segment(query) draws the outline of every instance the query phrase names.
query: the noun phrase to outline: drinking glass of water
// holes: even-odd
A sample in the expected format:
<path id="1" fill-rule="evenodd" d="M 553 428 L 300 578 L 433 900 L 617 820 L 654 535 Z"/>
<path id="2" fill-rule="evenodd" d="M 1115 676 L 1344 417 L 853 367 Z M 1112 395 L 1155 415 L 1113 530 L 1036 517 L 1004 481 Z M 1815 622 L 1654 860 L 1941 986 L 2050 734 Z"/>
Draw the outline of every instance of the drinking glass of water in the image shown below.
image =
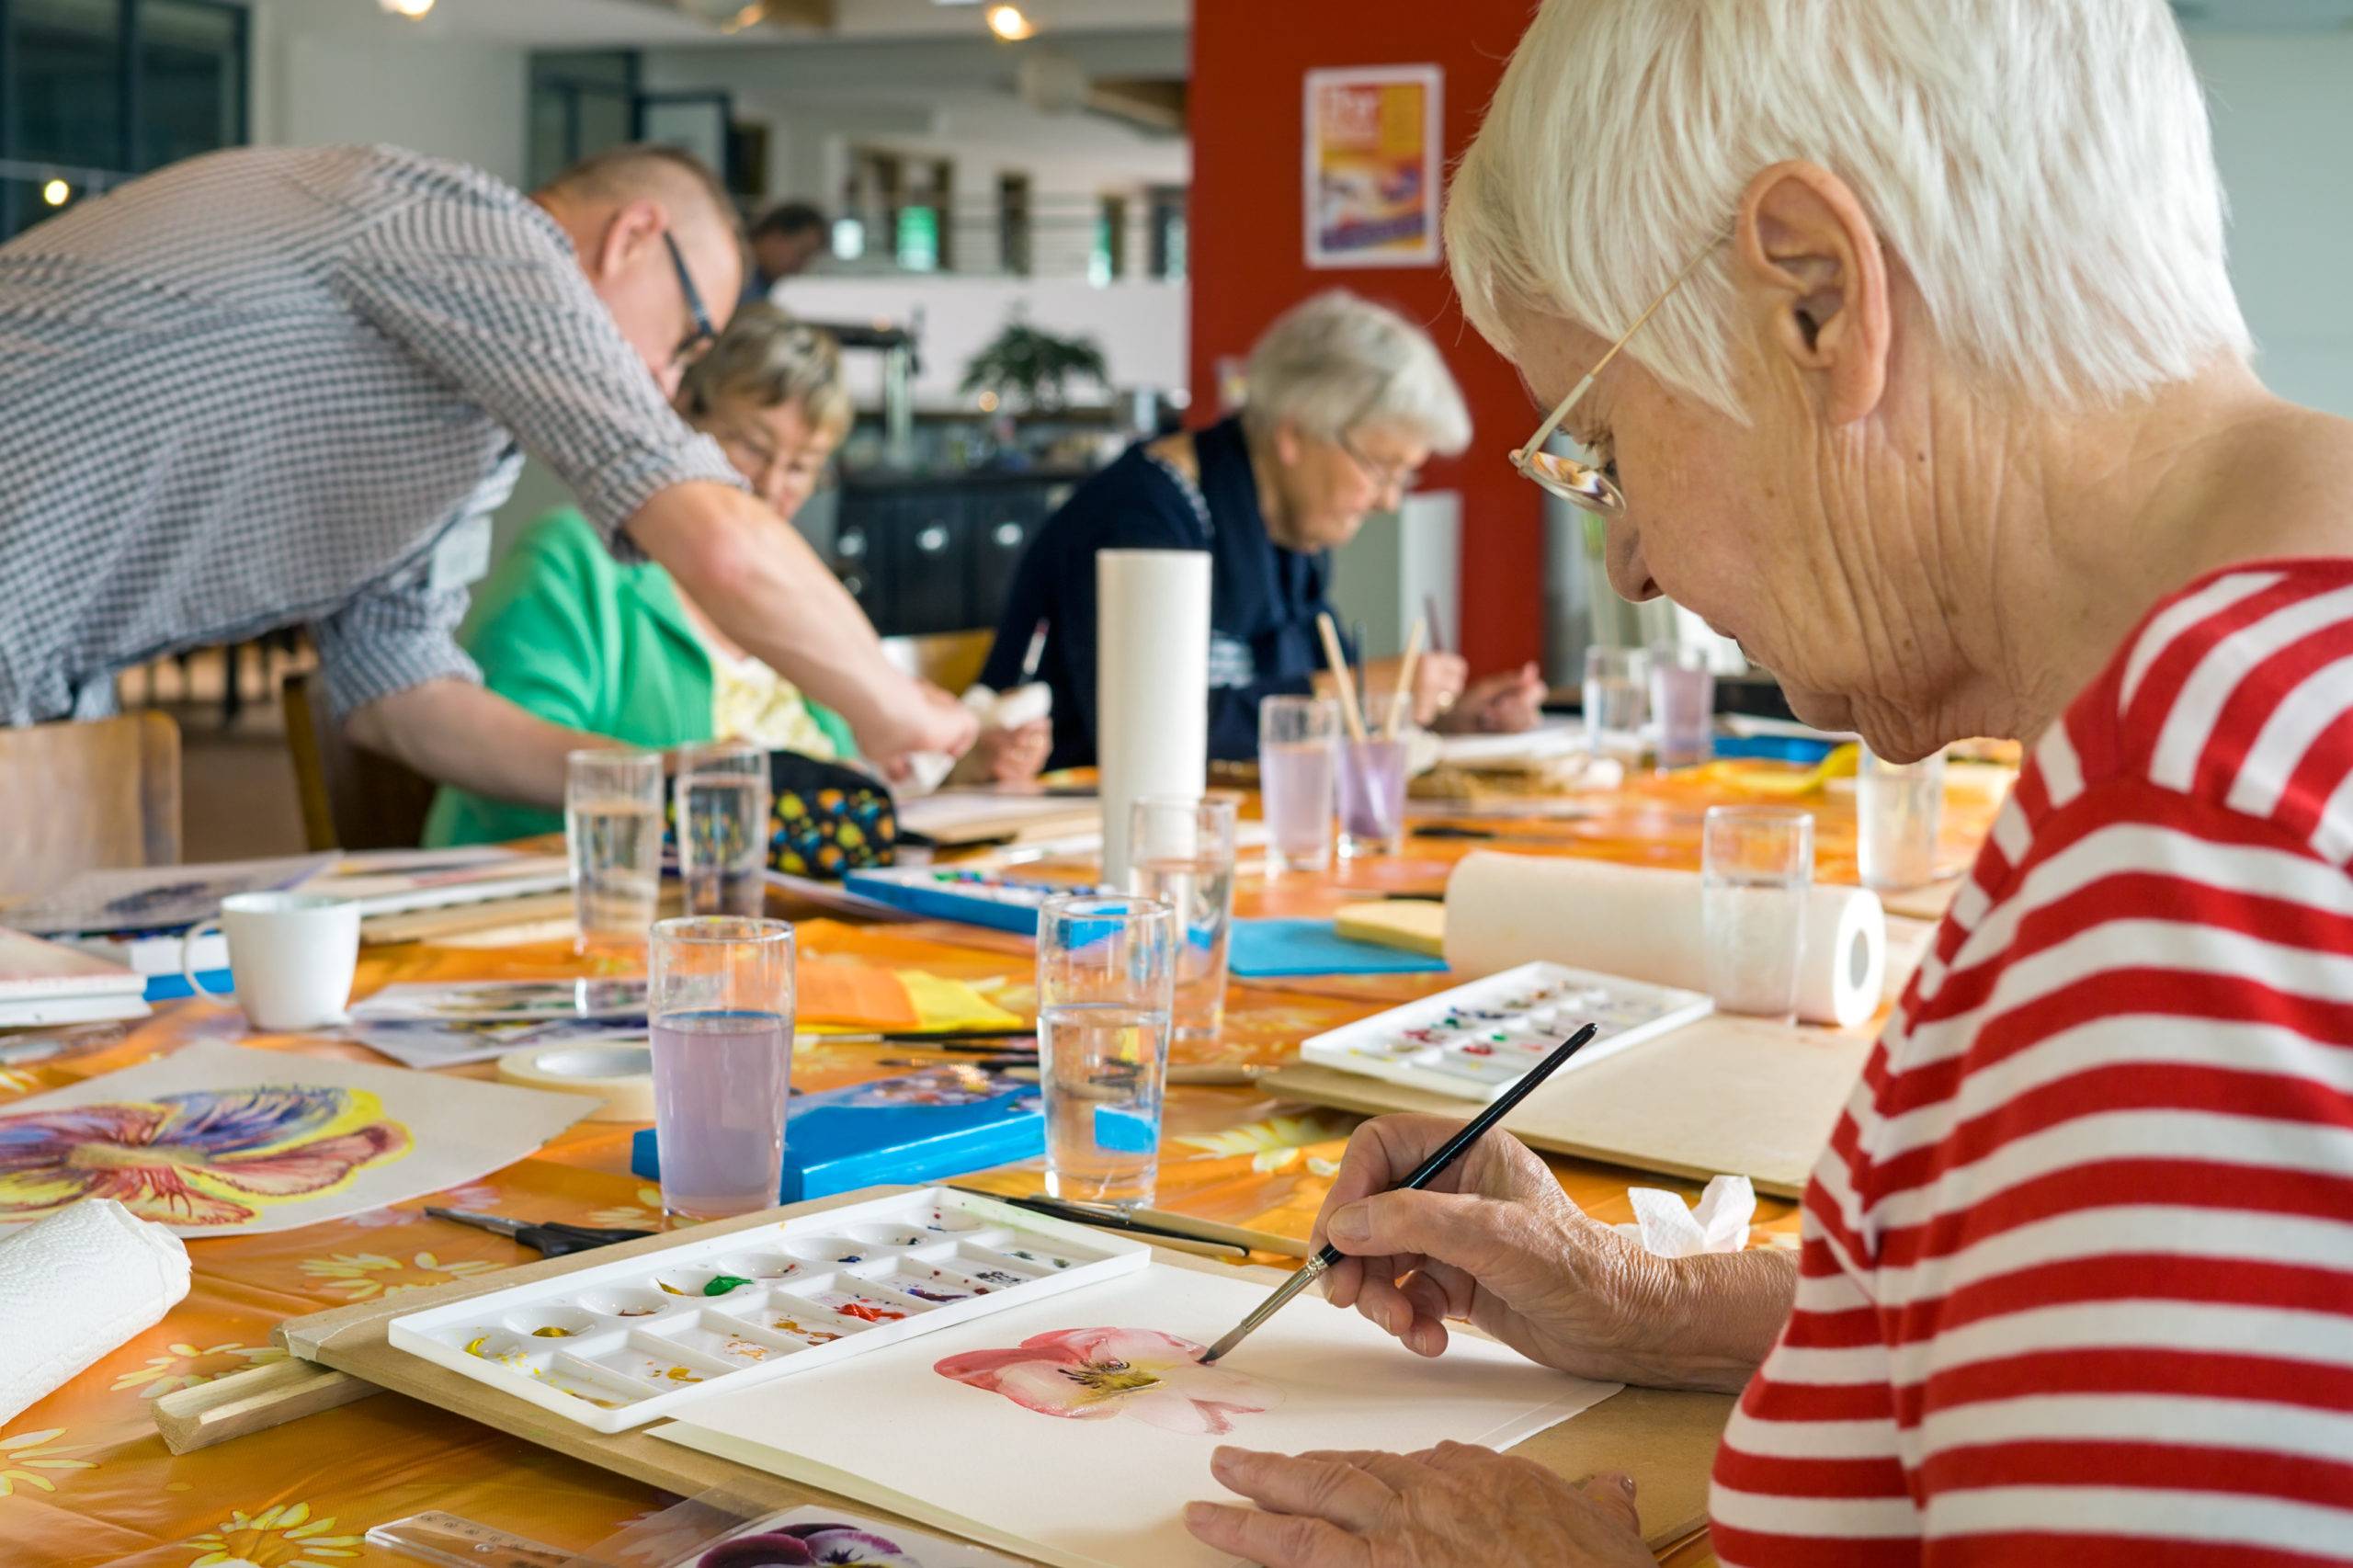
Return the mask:
<path id="1" fill-rule="evenodd" d="M 1404 807 L 1410 759 L 1410 744 L 1404 739 L 1385 739 L 1375 733 L 1362 741 L 1347 740 L 1340 743 L 1338 777 L 1339 848 L 1343 857 L 1352 858 L 1401 852 L 1404 835 Z"/>
<path id="2" fill-rule="evenodd" d="M 1053 898 L 1041 906 L 1037 937 L 1040 1064 L 1047 1124 L 1047 1192 L 1060 1199 L 1127 1207 L 1149 1204 L 1154 1190 L 1173 997 L 1177 920 L 1168 903 L 1148 898 L 1086 894 Z"/>
<path id="3" fill-rule="evenodd" d="M 1327 870 L 1332 859 L 1339 710 L 1332 699 L 1298 696 L 1274 696 L 1261 701 L 1259 762 L 1263 812 L 1269 835 L 1268 864 L 1275 870 Z"/>
<path id="4" fill-rule="evenodd" d="M 1703 934 L 1707 985 L 1721 1010 L 1790 1021 L 1794 1018 L 1813 866 L 1813 819 L 1809 812 L 1789 807 L 1712 807 L 1706 814 L 1703 832 Z"/>
<path id="5" fill-rule="evenodd" d="M 795 1016 L 795 937 L 789 922 L 731 916 L 693 916 L 663 921 L 654 927 L 649 957 L 649 1007 L 662 1200 L 666 1214 L 693 1221 L 729 1217 L 775 1207 L 779 1197 Z"/>
<path id="6" fill-rule="evenodd" d="M 757 916 L 764 909 L 770 787 L 768 755 L 764 747 L 730 741 L 690 747 L 682 756 L 676 788 L 676 832 L 681 872 L 688 914 Z"/>
<path id="7" fill-rule="evenodd" d="M 1175 914 L 1176 948 L 1172 1029 L 1176 1040 L 1213 1041 L 1222 1028 L 1233 899 L 1237 800 L 1221 793 L 1199 800 L 1153 796 L 1138 800 L 1131 808 L 1130 891 L 1138 896 L 1167 903 Z"/>
<path id="8" fill-rule="evenodd" d="M 1712 756 L 1715 678 L 1703 654 L 1694 650 L 1665 647 L 1652 651 L 1650 661 L 1650 709 L 1655 733 L 1655 767 L 1662 772 L 1704 764 Z"/>
<path id="9" fill-rule="evenodd" d="M 565 819 L 579 944 L 584 950 L 604 948 L 642 948 L 656 912 L 662 845 L 663 772 L 659 753 L 593 748 L 568 755 Z"/>
<path id="10" fill-rule="evenodd" d="M 1943 800 L 1945 759 L 1941 752 L 1911 765 L 1886 762 L 1866 748 L 1860 756 L 1857 779 L 1859 879 L 1868 889 L 1893 892 L 1924 887 L 1937 879 L 1936 858 Z"/>
<path id="11" fill-rule="evenodd" d="M 1588 748 L 1591 756 L 1614 758 L 1630 766 L 1640 758 L 1649 704 L 1649 655 L 1644 648 L 1594 646 L 1586 649 L 1582 693 L 1582 702 Z"/>

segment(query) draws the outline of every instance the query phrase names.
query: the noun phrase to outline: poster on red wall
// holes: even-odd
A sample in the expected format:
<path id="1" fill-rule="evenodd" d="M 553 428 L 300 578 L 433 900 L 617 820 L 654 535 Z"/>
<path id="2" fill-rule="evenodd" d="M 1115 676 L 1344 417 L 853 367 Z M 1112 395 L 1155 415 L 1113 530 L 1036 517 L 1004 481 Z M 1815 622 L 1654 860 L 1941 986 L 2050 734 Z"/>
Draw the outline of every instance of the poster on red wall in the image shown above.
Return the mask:
<path id="1" fill-rule="evenodd" d="M 1441 69 L 1432 63 L 1311 70 L 1305 76 L 1304 180 L 1306 264 L 1312 268 L 1434 266 L 1438 257 Z"/>

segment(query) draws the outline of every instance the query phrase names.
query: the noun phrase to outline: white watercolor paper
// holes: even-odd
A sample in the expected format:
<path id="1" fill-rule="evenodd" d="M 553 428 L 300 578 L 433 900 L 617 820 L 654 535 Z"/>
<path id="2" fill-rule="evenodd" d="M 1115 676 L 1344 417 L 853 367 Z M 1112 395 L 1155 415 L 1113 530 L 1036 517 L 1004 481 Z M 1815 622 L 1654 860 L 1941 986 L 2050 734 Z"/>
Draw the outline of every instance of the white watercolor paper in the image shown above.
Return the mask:
<path id="1" fill-rule="evenodd" d="M 114 1198 L 138 1215 L 190 1237 L 288 1230 L 384 1207 L 460 1185 L 522 1158 L 598 1107 L 594 1097 L 532 1090 L 343 1061 L 206 1042 L 63 1089 L 0 1105 L 0 1230 L 34 1221 L 85 1197 Z"/>
<path id="2" fill-rule="evenodd" d="M 1265 1299 L 1263 1282 L 1156 1265 L 1144 1272 L 923 1336 L 841 1365 L 693 1403 L 682 1420 L 654 1428 L 654 1435 L 824 1488 L 1062 1568 L 1222 1568 L 1230 1560 L 1193 1540 L 1180 1519 L 1187 1500 L 1231 1498 L 1209 1475 L 1209 1455 L 1222 1443 L 1287 1452 L 1335 1448 L 1414 1451 L 1448 1439 L 1507 1447 L 1607 1399 L 1618 1388 L 1544 1370 L 1494 1343 L 1458 1334 L 1437 1361 L 1414 1356 L 1360 1317 L 1303 1295 L 1212 1368 L 1156 1363 L 1151 1345 L 1166 1335 L 1206 1346 Z M 987 1372 L 972 1372 L 977 1358 L 1051 1335 L 1048 1344 Z M 1031 1400 L 1093 1413 L 1043 1415 Z M 942 1361 L 968 1369 L 961 1382 L 938 1369 Z"/>

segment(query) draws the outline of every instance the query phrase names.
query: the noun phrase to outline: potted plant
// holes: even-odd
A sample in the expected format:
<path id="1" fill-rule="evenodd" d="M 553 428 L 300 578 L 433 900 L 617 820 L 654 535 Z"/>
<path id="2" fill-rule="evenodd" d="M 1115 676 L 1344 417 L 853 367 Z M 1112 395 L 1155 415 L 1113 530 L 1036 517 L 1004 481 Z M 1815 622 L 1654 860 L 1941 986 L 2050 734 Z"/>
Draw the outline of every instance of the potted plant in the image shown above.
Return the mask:
<path id="1" fill-rule="evenodd" d="M 1006 412 L 1051 413 L 1067 405 L 1069 381 L 1077 376 L 1108 388 L 1107 368 L 1101 350 L 1090 337 L 1061 337 L 1035 326 L 1017 315 L 969 363 L 961 388 L 966 393 L 994 390 Z"/>

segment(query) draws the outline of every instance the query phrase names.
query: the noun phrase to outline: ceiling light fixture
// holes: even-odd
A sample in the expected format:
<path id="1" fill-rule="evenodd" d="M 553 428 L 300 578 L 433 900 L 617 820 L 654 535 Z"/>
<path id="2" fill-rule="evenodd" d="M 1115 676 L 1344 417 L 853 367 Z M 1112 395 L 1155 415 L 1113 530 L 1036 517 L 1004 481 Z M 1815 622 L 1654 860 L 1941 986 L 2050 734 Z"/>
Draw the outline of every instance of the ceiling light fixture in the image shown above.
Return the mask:
<path id="1" fill-rule="evenodd" d="M 379 0 L 380 7 L 386 12 L 411 20 L 423 19 L 434 7 L 437 0 Z"/>
<path id="2" fill-rule="evenodd" d="M 999 38 L 1007 41 L 1020 41 L 1032 37 L 1038 28 L 1017 6 L 1008 3 L 991 6 L 986 14 L 986 21 L 992 31 Z"/>

